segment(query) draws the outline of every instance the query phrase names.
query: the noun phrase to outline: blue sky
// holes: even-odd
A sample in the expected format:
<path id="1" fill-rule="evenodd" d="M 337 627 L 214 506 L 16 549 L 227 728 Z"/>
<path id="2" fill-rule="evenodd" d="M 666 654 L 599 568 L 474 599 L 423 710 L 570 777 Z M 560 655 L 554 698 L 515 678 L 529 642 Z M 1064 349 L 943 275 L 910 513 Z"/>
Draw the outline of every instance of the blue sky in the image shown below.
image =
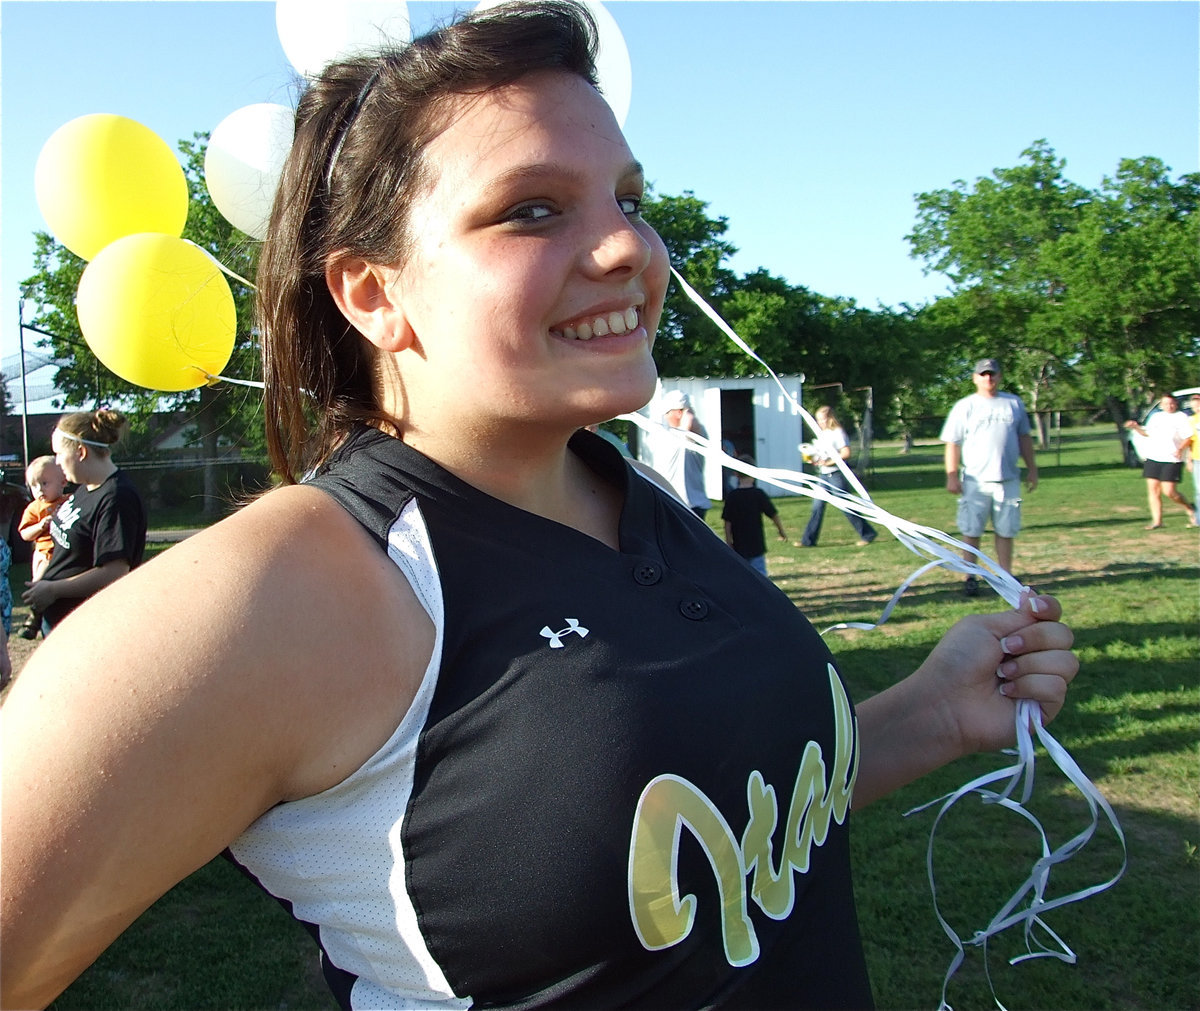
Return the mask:
<path id="1" fill-rule="evenodd" d="M 625 127 L 631 146 L 660 194 L 691 190 L 729 223 L 728 239 L 741 250 L 730 264 L 739 274 L 761 267 L 823 294 L 853 297 L 867 307 L 925 302 L 946 290 L 943 277 L 923 275 L 904 239 L 916 220 L 913 195 L 1018 163 L 1022 149 L 1044 137 L 1067 162 L 1067 177 L 1093 188 L 1125 157 L 1156 156 L 1178 174 L 1197 171 L 1200 154 L 1200 105 L 1197 88 L 1200 5 L 1190 2 L 1053 0 L 930 2 L 618 0 L 607 5 L 622 29 L 633 66 L 632 104 Z M 255 102 L 295 103 L 295 78 L 277 37 L 273 2 L 172 0 L 4 0 L 0 7 L 0 204 L 2 237 L 0 329 L 6 366 L 17 349 L 17 284 L 32 271 L 32 231 L 46 228 L 34 200 L 33 169 L 42 144 L 64 122 L 89 112 L 114 112 L 143 122 L 170 143 L 214 127 L 232 111 Z M 455 10 L 456 4 L 413 1 L 407 7 L 417 30 Z"/>

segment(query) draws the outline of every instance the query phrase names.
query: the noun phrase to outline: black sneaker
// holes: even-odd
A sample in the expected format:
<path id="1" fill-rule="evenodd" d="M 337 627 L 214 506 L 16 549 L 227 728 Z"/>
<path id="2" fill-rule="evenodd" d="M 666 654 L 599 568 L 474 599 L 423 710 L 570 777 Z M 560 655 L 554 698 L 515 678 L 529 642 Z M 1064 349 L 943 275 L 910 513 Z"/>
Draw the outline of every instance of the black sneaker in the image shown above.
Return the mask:
<path id="1" fill-rule="evenodd" d="M 969 598 L 973 598 L 978 596 L 980 592 L 979 582 L 975 576 L 968 576 L 965 581 L 964 588 L 964 595 Z"/>
<path id="2" fill-rule="evenodd" d="M 17 634 L 22 638 L 29 640 L 35 640 L 41 630 L 42 623 L 40 614 L 31 613 L 19 629 Z"/>

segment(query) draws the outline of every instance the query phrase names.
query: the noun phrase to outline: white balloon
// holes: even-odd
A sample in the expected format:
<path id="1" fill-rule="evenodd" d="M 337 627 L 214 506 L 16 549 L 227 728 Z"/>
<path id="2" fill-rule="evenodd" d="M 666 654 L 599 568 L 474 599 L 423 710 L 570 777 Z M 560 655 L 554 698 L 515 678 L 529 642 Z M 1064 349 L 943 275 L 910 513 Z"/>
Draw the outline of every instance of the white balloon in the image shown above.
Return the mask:
<path id="1" fill-rule="evenodd" d="M 621 30 L 612 14 L 597 0 L 579 0 L 582 6 L 587 8 L 595 20 L 598 34 L 598 47 L 596 65 L 598 81 L 601 92 L 610 106 L 619 126 L 623 128 L 630 108 L 632 91 L 632 69 L 630 56 Z M 480 0 L 475 9 L 482 10 L 497 6 L 507 0 Z"/>
<path id="2" fill-rule="evenodd" d="M 411 32 L 407 4 L 401 0 L 389 2 L 361 2 L 357 0 L 276 0 L 277 32 L 285 55 L 298 72 L 309 78 L 317 77 L 326 64 L 336 59 L 410 42 Z"/>
<path id="3" fill-rule="evenodd" d="M 285 106 L 269 103 L 248 105 L 229 115 L 212 131 L 205 159 L 205 181 L 213 202 L 222 215 L 237 228 L 258 239 L 265 238 L 271 207 L 284 163 L 293 141 L 294 112 Z"/>

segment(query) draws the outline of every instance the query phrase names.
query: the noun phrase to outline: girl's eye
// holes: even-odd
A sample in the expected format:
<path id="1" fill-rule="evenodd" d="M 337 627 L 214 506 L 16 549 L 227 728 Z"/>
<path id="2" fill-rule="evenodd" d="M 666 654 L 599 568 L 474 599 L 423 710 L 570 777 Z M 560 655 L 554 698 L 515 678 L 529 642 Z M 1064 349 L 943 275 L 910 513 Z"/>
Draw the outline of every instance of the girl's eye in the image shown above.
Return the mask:
<path id="1" fill-rule="evenodd" d="M 623 213 L 631 217 L 639 215 L 642 203 L 642 197 L 629 196 L 617 199 Z"/>
<path id="2" fill-rule="evenodd" d="M 555 211 L 549 204 L 540 203 L 521 205 L 508 214 L 507 221 L 523 221 L 534 222 L 543 220 L 554 215 Z"/>

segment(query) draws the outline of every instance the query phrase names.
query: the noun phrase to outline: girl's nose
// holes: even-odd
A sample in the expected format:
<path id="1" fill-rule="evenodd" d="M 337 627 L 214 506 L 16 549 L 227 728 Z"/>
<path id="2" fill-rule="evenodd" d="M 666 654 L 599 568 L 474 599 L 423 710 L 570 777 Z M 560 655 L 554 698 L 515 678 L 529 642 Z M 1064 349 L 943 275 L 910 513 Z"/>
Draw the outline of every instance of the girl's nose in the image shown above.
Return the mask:
<path id="1" fill-rule="evenodd" d="M 614 204 L 610 213 L 606 213 L 597 231 L 596 237 L 585 257 L 586 266 L 590 271 L 606 276 L 619 271 L 634 276 L 644 271 L 651 261 L 652 246 L 618 205 Z"/>

